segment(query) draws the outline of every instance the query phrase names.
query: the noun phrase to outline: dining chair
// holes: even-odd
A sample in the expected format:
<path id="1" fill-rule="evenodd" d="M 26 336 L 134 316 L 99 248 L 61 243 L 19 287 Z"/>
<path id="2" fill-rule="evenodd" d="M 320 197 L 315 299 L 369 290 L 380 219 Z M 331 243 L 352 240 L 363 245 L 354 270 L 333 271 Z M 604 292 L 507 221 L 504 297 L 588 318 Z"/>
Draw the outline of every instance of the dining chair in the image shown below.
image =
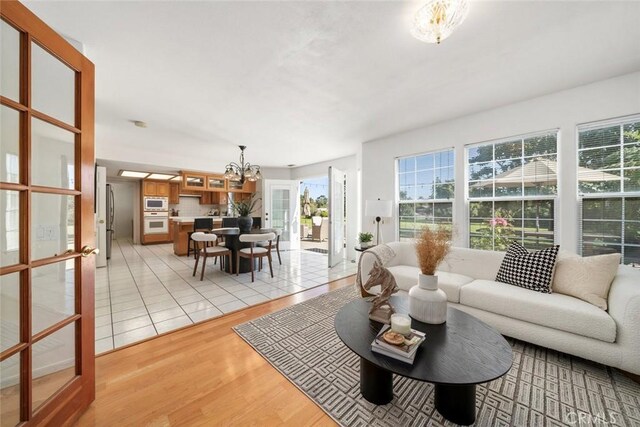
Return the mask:
<path id="1" fill-rule="evenodd" d="M 282 233 L 282 229 L 276 228 L 262 228 L 259 230 L 263 233 L 267 233 L 271 232 L 276 235 L 275 245 L 272 245 L 271 249 L 276 250 L 280 266 L 282 264 L 280 250 L 279 246 L 280 238 Z M 269 242 L 263 241 L 257 243 L 257 246 L 263 247 L 267 248 Z"/>
<path id="2" fill-rule="evenodd" d="M 194 250 L 194 257 L 196 249 L 196 244 L 191 238 L 192 234 L 196 232 L 206 232 L 210 231 L 213 227 L 213 218 L 195 218 L 194 220 L 193 231 L 188 232 L 188 248 L 187 257 L 189 257 L 191 250 Z"/>
<path id="3" fill-rule="evenodd" d="M 250 247 L 239 249 L 236 253 L 236 275 L 239 275 L 240 263 L 240 257 L 249 258 L 250 262 L 252 282 L 255 282 L 254 263 L 254 259 L 260 259 L 260 263 L 259 270 L 262 266 L 261 258 L 267 257 L 269 264 L 271 276 L 273 279 L 273 273 L 271 252 L 272 242 L 276 237 L 275 233 L 271 232 L 266 233 L 253 233 L 241 234 L 238 241 L 243 242 L 250 243 Z M 256 246 L 257 242 L 265 241 L 268 242 L 268 247 L 264 247 Z"/>
<path id="4" fill-rule="evenodd" d="M 196 244 L 195 252 L 194 253 L 196 262 L 195 263 L 193 273 L 192 275 L 195 276 L 200 258 L 203 257 L 202 270 L 200 279 L 202 282 L 204 275 L 207 257 L 214 257 L 214 260 L 220 257 L 220 265 L 221 271 L 224 267 L 224 257 L 227 257 L 227 262 L 231 262 L 231 250 L 222 246 L 217 246 L 217 235 L 212 233 L 198 232 L 194 232 L 191 237 Z M 208 246 L 213 242 L 214 246 Z M 202 247 L 198 246 L 202 243 Z"/>

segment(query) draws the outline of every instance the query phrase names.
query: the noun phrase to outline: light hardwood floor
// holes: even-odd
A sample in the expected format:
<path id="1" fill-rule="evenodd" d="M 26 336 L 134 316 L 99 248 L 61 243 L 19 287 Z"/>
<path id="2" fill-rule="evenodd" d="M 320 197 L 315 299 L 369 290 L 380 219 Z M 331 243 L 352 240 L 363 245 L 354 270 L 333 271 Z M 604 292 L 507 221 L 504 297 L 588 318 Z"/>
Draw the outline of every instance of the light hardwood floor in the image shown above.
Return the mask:
<path id="1" fill-rule="evenodd" d="M 159 426 L 238 425 L 270 426 L 275 425 L 308 426 L 336 425 L 332 419 L 268 363 L 230 328 L 234 326 L 341 287 L 354 285 L 355 275 L 328 284 L 237 312 L 96 357 L 96 400 L 77 422 L 78 426 L 147 425 Z"/>

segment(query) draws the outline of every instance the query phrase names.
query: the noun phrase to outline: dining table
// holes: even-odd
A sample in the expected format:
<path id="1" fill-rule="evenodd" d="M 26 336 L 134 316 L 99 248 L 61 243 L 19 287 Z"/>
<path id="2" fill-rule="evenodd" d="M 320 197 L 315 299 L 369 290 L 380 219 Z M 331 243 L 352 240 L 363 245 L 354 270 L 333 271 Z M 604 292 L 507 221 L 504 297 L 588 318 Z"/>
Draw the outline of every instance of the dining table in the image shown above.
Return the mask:
<path id="1" fill-rule="evenodd" d="M 232 274 L 236 274 L 236 261 L 237 253 L 240 249 L 250 247 L 250 243 L 246 242 L 240 242 L 239 238 L 241 234 L 247 234 L 239 230 L 239 228 L 225 228 L 221 229 L 214 229 L 210 231 L 218 236 L 223 236 L 225 241 L 224 246 L 232 251 L 231 261 L 225 264 L 225 272 Z M 256 259 L 251 259 L 242 257 L 244 258 L 240 258 L 240 273 L 246 273 L 251 271 L 251 262 L 254 262 L 254 270 L 257 270 L 256 264 Z M 255 234 L 260 233 L 260 230 L 253 230 L 248 233 Z"/>

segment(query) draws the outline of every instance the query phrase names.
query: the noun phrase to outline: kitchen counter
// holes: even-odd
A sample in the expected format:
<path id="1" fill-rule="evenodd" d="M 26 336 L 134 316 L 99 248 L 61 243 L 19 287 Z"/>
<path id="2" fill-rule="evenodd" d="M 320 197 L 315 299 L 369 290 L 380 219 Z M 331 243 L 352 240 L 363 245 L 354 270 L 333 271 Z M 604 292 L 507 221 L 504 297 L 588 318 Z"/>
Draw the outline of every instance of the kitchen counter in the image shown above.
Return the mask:
<path id="1" fill-rule="evenodd" d="M 189 233 L 193 231 L 193 223 L 196 218 L 209 218 L 213 220 L 213 228 L 217 228 L 221 227 L 223 217 L 217 216 L 209 216 L 187 217 L 176 216 L 170 217 L 170 221 L 173 223 L 172 230 L 174 234 L 170 237 L 173 241 L 174 254 L 180 256 L 187 255 L 188 251 L 189 237 Z"/>
<path id="2" fill-rule="evenodd" d="M 207 218 L 211 218 L 215 221 L 222 221 L 222 218 L 232 218 L 228 216 L 198 216 L 194 217 L 178 216 L 172 216 L 168 218 L 170 219 L 177 223 L 185 223 L 194 222 L 195 219 Z"/>

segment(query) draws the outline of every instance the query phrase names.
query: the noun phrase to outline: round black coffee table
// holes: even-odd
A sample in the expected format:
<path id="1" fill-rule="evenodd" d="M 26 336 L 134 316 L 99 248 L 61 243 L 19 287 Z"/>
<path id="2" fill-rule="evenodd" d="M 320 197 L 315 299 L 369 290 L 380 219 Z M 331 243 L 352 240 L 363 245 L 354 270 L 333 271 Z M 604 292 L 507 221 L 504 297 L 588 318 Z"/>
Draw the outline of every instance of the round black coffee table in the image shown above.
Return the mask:
<path id="1" fill-rule="evenodd" d="M 419 348 L 413 366 L 371 351 L 371 344 L 383 324 L 368 319 L 368 313 L 371 303 L 366 299 L 358 299 L 347 304 L 338 311 L 335 320 L 336 332 L 345 345 L 360 356 L 360 388 L 362 396 L 370 402 L 379 405 L 389 403 L 393 397 L 392 373 L 422 381 L 433 383 L 435 387 L 435 407 L 444 418 L 458 424 L 467 425 L 474 423 L 476 415 L 475 400 L 476 385 L 501 377 L 510 369 L 513 357 L 511 347 L 498 331 L 470 315 L 450 307 L 447 314 L 447 322 L 441 325 L 430 325 L 412 319 L 412 328 L 426 333 L 426 339 Z M 408 313 L 408 296 L 392 296 L 390 301 L 398 313 Z"/>

